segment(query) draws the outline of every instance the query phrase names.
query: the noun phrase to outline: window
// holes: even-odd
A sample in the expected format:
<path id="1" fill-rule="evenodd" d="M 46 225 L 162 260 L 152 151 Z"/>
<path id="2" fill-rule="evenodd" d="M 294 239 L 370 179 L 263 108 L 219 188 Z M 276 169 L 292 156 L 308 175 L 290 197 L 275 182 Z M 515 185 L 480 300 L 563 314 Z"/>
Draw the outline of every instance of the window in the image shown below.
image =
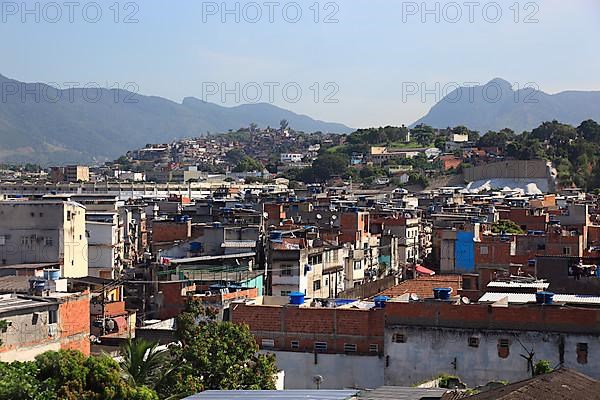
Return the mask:
<path id="1" fill-rule="evenodd" d="M 290 347 L 292 347 L 290 348 L 296 350 L 300 348 L 299 343 L 299 341 L 291 341 Z"/>
<path id="2" fill-rule="evenodd" d="M 274 348 L 275 344 L 274 339 L 262 339 L 261 343 L 261 347 L 264 349 L 267 348 L 271 349 Z"/>
<path id="3" fill-rule="evenodd" d="M 280 276 L 292 276 L 293 274 L 293 266 L 291 265 L 287 265 L 281 265 Z"/>
<path id="4" fill-rule="evenodd" d="M 48 323 L 51 324 L 56 324 L 58 321 L 58 314 L 57 310 L 49 310 L 48 315 Z"/>
<path id="5" fill-rule="evenodd" d="M 313 282 L 313 291 L 316 291 L 321 289 L 321 281 L 319 280 L 317 280 Z"/>
<path id="6" fill-rule="evenodd" d="M 588 360 L 588 343 L 578 343 L 577 346 L 577 362 L 580 364 L 587 364 Z"/>
<path id="7" fill-rule="evenodd" d="M 326 278 L 324 280 L 324 285 L 327 286 L 329 285 L 329 280 L 330 279 Z"/>
<path id="8" fill-rule="evenodd" d="M 314 350 L 317 352 L 326 352 L 327 350 L 327 343 L 325 342 L 315 342 L 314 345 Z"/>
<path id="9" fill-rule="evenodd" d="M 563 255 L 571 255 L 571 248 L 569 247 L 564 247 L 563 250 Z"/>
<path id="10" fill-rule="evenodd" d="M 309 264 L 313 265 L 318 264 L 322 264 L 322 255 L 320 254 L 316 255 L 314 255 L 309 257 Z"/>
<path id="11" fill-rule="evenodd" d="M 468 346 L 471 347 L 479 347 L 479 343 L 480 339 L 476 337 L 470 337 L 468 340 Z"/>
<path id="12" fill-rule="evenodd" d="M 72 213 L 71 211 L 67 211 L 67 221 L 71 221 L 72 217 Z"/>
<path id="13" fill-rule="evenodd" d="M 289 296 L 291 293 L 292 292 L 288 290 L 284 290 L 280 292 L 280 295 L 284 297 Z"/>
<path id="14" fill-rule="evenodd" d="M 510 341 L 507 339 L 501 339 L 499 340 L 498 341 L 498 356 L 501 358 L 508 358 L 508 357 L 510 353 Z"/>
<path id="15" fill-rule="evenodd" d="M 406 335 L 399 333 L 395 333 L 392 338 L 392 341 L 395 343 L 406 343 Z"/>
<path id="16" fill-rule="evenodd" d="M 480 254 L 483 255 L 487 255 L 488 253 L 488 247 L 486 246 L 481 246 L 480 249 Z"/>
<path id="17" fill-rule="evenodd" d="M 53 244 L 53 239 L 50 237 L 46 237 L 45 240 L 45 246 L 47 247 L 51 247 Z"/>
<path id="18" fill-rule="evenodd" d="M 378 344 L 370 344 L 369 347 L 369 352 L 372 353 L 377 353 L 379 352 L 379 348 Z"/>
<path id="19" fill-rule="evenodd" d="M 6 243 L 6 236 L 4 235 L 0 235 L 0 245 L 5 245 Z"/>
<path id="20" fill-rule="evenodd" d="M 357 346 L 358 345 L 354 344 L 345 343 L 344 346 L 344 351 L 345 353 L 349 353 L 356 352 L 357 350 Z"/>
<path id="21" fill-rule="evenodd" d="M 356 270 L 360 270 L 362 268 L 361 265 L 361 261 L 354 261 L 353 269 Z"/>

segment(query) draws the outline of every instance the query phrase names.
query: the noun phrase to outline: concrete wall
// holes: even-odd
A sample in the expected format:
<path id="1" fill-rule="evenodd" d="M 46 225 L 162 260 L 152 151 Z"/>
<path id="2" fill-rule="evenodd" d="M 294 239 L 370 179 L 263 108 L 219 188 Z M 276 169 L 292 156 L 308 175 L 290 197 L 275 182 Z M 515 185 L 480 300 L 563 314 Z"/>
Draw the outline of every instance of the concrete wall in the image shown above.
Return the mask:
<path id="1" fill-rule="evenodd" d="M 469 182 L 491 179 L 520 179 L 524 178 L 537 179 L 550 179 L 550 169 L 545 160 L 510 160 L 492 163 L 465 169 L 463 173 L 465 180 Z"/>
<path id="2" fill-rule="evenodd" d="M 561 341 L 564 341 L 564 366 L 581 372 L 595 378 L 600 378 L 600 359 L 590 356 L 600 350 L 600 337 L 596 334 L 565 334 L 553 333 L 456 329 L 413 327 L 388 327 L 385 332 L 385 352 L 390 364 L 385 370 L 385 385 L 410 385 L 433 378 L 444 373 L 458 376 L 470 386 L 482 385 L 494 380 L 518 381 L 531 377 L 531 372 L 527 370 L 527 362 L 520 354 L 526 355 L 533 349 L 535 361 L 548 360 L 554 368 L 560 364 Z M 577 343 L 588 343 L 588 356 L 587 364 L 579 364 L 577 354 Z M 507 339 L 509 343 L 508 357 L 502 358 L 499 354 L 499 339 Z M 393 341 L 394 333 L 405 334 L 406 343 L 397 343 Z M 469 347 L 469 340 L 472 336 L 479 339 L 479 347 Z"/>
<path id="3" fill-rule="evenodd" d="M 357 356 L 338 354 L 319 354 L 276 351 L 271 353 L 275 354 L 277 362 L 277 367 L 285 372 L 284 385 L 285 389 L 317 389 L 312 377 L 319 375 L 325 378 L 319 388 L 324 389 L 365 388 L 376 388 L 384 384 L 384 358 L 377 356 Z"/>
<path id="4" fill-rule="evenodd" d="M 88 256 L 87 239 L 85 232 L 85 208 L 73 202 L 9 201 L 0 203 L 0 237 L 4 238 L 0 242 L 0 263 L 8 264 L 57 262 L 61 263 L 62 277 L 78 277 L 87 276 L 87 260 Z"/>

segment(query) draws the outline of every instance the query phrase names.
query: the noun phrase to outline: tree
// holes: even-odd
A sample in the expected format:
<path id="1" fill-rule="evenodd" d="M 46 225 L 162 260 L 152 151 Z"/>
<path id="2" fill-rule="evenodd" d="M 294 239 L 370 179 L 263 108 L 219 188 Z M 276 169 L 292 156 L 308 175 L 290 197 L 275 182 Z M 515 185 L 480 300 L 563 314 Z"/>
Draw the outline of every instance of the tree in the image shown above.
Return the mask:
<path id="1" fill-rule="evenodd" d="M 287 119 L 282 119 L 280 122 L 280 126 L 281 132 L 283 132 L 289 127 L 289 123 Z"/>
<path id="2" fill-rule="evenodd" d="M 250 157 L 246 156 L 242 160 L 238 162 L 236 166 L 234 167 L 233 172 L 250 172 L 257 171 L 261 172 L 264 170 L 264 166 L 258 161 Z"/>
<path id="3" fill-rule="evenodd" d="M 209 389 L 236 390 L 254 390 L 259 389 L 270 390 L 275 388 L 276 368 L 274 355 L 259 354 L 256 342 L 247 326 L 234 324 L 229 322 L 216 322 L 215 313 L 205 309 L 199 301 L 191 300 L 187 305 L 186 310 L 177 317 L 177 335 L 182 345 L 172 347 L 174 358 L 173 364 L 174 370 L 158 389 L 160 394 L 167 395 L 173 393 L 191 393 Z"/>
<path id="4" fill-rule="evenodd" d="M 599 124 L 593 120 L 589 119 L 589 120 L 584 121 L 577 127 L 577 131 L 579 135 L 581 135 L 585 139 L 596 143 L 600 143 L 600 124 Z"/>
<path id="5" fill-rule="evenodd" d="M 158 343 L 154 343 L 141 339 L 132 340 L 130 337 L 126 344 L 121 347 L 120 352 L 122 359 L 119 365 L 128 383 L 133 387 L 146 386 L 153 389 L 168 372 L 169 354 L 169 350 L 159 350 Z"/>
<path id="6" fill-rule="evenodd" d="M 533 375 L 536 376 L 552 372 L 553 370 L 551 366 L 550 361 L 546 360 L 539 360 L 535 365 L 533 369 Z"/>
<path id="7" fill-rule="evenodd" d="M 336 153 L 325 153 L 320 155 L 313 163 L 312 167 L 306 168 L 301 173 L 300 178 L 305 182 L 323 182 L 329 179 L 333 176 L 346 176 L 348 172 L 348 160 L 345 155 Z"/>
<path id="8" fill-rule="evenodd" d="M 9 326 L 7 321 L 3 320 L 0 320 L 0 334 L 4 333 L 7 331 L 8 327 Z M 3 344 L 1 338 L 0 340 L 0 347 Z"/>
<path id="9" fill-rule="evenodd" d="M 235 165 L 242 161 L 246 156 L 246 154 L 242 149 L 234 148 L 226 153 L 225 158 L 228 162 L 234 165 Z"/>
<path id="10" fill-rule="evenodd" d="M 524 234 L 525 232 L 514 222 L 510 220 L 500 220 L 492 225 L 492 232 L 499 234 Z"/>
<path id="11" fill-rule="evenodd" d="M 505 150 L 510 140 L 512 140 L 514 136 L 514 132 L 509 129 L 504 129 L 498 132 L 493 131 L 489 131 L 484 135 L 477 141 L 477 147 L 498 147 L 501 151 Z"/>

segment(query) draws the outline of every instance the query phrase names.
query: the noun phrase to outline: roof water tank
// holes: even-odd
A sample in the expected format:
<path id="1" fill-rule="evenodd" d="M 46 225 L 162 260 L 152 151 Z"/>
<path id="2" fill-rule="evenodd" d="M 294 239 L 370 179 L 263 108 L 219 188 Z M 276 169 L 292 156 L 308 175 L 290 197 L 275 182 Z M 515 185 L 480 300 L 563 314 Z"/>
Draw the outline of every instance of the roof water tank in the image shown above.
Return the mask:
<path id="1" fill-rule="evenodd" d="M 452 292 L 452 288 L 434 288 L 433 290 L 434 294 L 434 298 L 440 300 L 448 300 L 450 299 L 450 295 Z"/>
<path id="2" fill-rule="evenodd" d="M 550 292 L 542 291 L 536 293 L 536 303 L 540 305 L 552 305 L 553 301 L 554 293 Z"/>
<path id="3" fill-rule="evenodd" d="M 300 305 L 304 304 L 305 298 L 305 294 L 301 292 L 293 292 L 289 294 L 290 300 L 290 304 L 293 305 Z"/>
<path id="4" fill-rule="evenodd" d="M 44 269 L 43 273 L 44 275 L 44 279 L 54 281 L 60 279 L 60 269 Z"/>
<path id="5" fill-rule="evenodd" d="M 385 308 L 385 304 L 390 298 L 386 296 L 378 296 L 374 298 L 375 306 L 375 307 L 380 308 Z"/>

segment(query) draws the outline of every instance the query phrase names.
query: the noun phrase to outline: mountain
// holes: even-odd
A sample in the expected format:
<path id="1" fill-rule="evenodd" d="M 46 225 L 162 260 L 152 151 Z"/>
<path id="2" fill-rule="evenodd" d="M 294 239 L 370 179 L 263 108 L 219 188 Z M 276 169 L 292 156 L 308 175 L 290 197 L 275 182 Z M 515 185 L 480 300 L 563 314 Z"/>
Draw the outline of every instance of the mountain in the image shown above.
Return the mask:
<path id="1" fill-rule="evenodd" d="M 177 138 L 200 136 L 208 131 L 212 133 L 223 132 L 256 123 L 260 127 L 278 127 L 281 119 L 287 119 L 291 127 L 297 130 L 309 132 L 319 131 L 337 133 L 347 133 L 353 130 L 345 125 L 320 121 L 268 104 L 249 104 L 232 107 L 226 107 L 192 98 L 186 98 L 181 104 L 159 97 L 141 95 L 118 89 L 87 90 L 80 88 L 60 90 L 41 83 L 23 83 L 0 75 L 2 102 L 0 106 L 0 162 L 32 162 L 40 164 L 101 161 L 113 159 L 133 148 L 137 148 L 149 143 L 167 142 Z"/>
<path id="2" fill-rule="evenodd" d="M 490 130 L 497 131 L 508 127 L 518 133 L 535 128 L 545 121 L 555 120 L 577 126 L 583 121 L 589 119 L 600 121 L 600 91 L 566 91 L 551 95 L 539 90 L 527 88 L 514 91 L 510 83 L 497 77 L 484 85 L 471 87 L 460 87 L 448 94 L 444 98 L 431 108 L 427 115 L 415 122 L 413 126 L 422 123 L 438 128 L 453 127 L 459 125 L 463 125 L 482 134 Z"/>

